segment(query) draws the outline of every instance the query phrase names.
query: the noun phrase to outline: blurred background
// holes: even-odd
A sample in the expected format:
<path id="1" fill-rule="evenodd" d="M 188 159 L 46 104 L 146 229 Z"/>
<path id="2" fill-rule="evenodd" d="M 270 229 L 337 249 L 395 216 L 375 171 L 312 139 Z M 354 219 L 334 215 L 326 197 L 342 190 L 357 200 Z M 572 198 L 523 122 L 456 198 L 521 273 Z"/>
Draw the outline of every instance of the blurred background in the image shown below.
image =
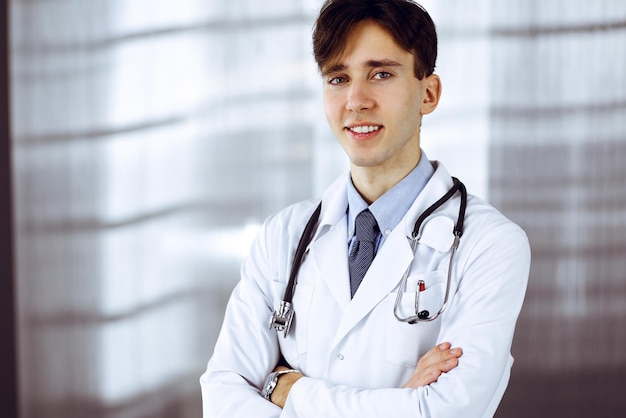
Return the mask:
<path id="1" fill-rule="evenodd" d="M 318 195 L 348 164 L 326 125 L 321 102 L 321 83 L 310 52 L 311 26 L 322 0 L 11 0 L 3 3 L 3 58 L 9 73 L 2 81 L 1 209 L 1 234 L 3 369 L 3 417 L 188 418 L 201 416 L 199 379 L 213 350 L 228 295 L 238 279 L 239 264 L 263 218 L 293 202 Z M 441 107 L 424 120 L 422 139 L 428 158 L 442 160 L 451 173 L 463 179 L 471 193 L 483 197 L 523 227 L 531 240 L 533 259 L 529 288 L 512 349 L 517 362 L 497 417 L 626 417 L 626 57 L 626 2 L 619 0 L 424 0 L 438 27 L 441 48 L 437 71 L 445 84 Z"/>

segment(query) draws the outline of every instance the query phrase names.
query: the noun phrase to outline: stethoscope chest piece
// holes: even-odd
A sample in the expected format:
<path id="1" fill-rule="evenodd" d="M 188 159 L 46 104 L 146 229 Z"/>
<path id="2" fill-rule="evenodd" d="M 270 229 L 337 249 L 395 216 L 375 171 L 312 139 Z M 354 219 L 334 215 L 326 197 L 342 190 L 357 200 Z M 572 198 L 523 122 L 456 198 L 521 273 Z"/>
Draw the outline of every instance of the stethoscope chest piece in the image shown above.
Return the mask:
<path id="1" fill-rule="evenodd" d="M 269 322 L 269 328 L 274 329 L 278 332 L 284 331 L 284 338 L 286 338 L 290 331 L 294 315 L 294 312 L 291 306 L 291 303 L 284 301 L 280 303 L 279 309 L 274 311 L 271 316 Z"/>

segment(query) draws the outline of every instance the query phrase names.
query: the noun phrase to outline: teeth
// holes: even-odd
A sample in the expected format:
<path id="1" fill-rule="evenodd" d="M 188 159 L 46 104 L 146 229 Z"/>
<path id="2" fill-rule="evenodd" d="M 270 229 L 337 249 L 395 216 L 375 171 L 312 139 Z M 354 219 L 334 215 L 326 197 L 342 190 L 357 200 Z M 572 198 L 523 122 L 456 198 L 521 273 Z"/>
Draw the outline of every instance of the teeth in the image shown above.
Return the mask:
<path id="1" fill-rule="evenodd" d="M 375 131 L 379 129 L 379 126 L 356 126 L 351 128 L 349 128 L 353 131 L 360 134 L 365 133 L 369 133 Z"/>

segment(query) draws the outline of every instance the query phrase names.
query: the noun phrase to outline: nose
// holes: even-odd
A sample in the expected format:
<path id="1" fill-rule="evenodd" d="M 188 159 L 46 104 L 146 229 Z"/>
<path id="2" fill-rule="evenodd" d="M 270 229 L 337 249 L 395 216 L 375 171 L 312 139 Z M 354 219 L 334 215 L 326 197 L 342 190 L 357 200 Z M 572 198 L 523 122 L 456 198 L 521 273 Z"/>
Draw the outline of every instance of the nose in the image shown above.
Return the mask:
<path id="1" fill-rule="evenodd" d="M 353 81 L 350 86 L 348 93 L 346 104 L 346 109 L 353 112 L 359 112 L 370 109 L 374 106 L 374 101 L 370 93 L 369 88 L 365 82 L 357 81 Z"/>

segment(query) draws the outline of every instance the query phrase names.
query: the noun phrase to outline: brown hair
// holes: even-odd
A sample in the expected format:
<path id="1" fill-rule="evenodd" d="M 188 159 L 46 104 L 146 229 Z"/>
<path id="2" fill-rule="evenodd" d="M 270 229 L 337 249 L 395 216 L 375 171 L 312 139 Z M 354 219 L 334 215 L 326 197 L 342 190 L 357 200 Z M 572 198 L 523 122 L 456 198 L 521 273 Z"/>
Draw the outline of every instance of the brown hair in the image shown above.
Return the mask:
<path id="1" fill-rule="evenodd" d="M 414 72 L 418 80 L 430 75 L 434 72 L 437 53 L 437 38 L 435 26 L 430 16 L 422 6 L 410 0 L 327 0 L 322 7 L 313 31 L 313 53 L 319 69 L 323 71 L 329 61 L 338 56 L 343 52 L 349 35 L 357 24 L 366 20 L 372 20 L 388 31 L 397 44 L 413 54 L 414 58 Z"/>

